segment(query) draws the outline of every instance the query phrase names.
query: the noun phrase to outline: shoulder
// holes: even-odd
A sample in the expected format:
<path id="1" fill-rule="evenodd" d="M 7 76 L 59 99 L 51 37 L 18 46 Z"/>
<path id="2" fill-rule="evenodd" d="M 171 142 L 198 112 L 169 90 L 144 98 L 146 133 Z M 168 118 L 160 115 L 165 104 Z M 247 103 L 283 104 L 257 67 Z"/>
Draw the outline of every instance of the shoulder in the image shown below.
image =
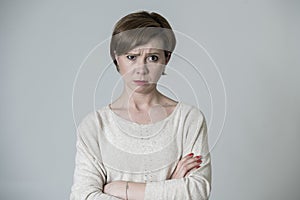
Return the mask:
<path id="1" fill-rule="evenodd" d="M 193 105 L 188 104 L 184 102 L 180 102 L 180 109 L 183 116 L 187 122 L 194 122 L 205 121 L 205 116 L 201 109 Z"/>
<path id="2" fill-rule="evenodd" d="M 77 132 L 81 134 L 86 134 L 90 135 L 95 134 L 100 130 L 101 130 L 104 124 L 103 124 L 107 115 L 107 106 L 105 106 L 98 109 L 94 110 L 87 113 L 81 120 L 77 126 Z"/>
<path id="3" fill-rule="evenodd" d="M 184 116 L 183 124 L 184 130 L 185 135 L 184 136 L 183 141 L 186 146 L 186 147 L 190 147 L 197 141 L 199 137 L 201 138 L 207 135 L 207 129 L 205 116 L 203 112 L 197 107 L 196 106 L 183 103 L 182 105 L 182 109 L 184 112 L 183 116 Z"/>

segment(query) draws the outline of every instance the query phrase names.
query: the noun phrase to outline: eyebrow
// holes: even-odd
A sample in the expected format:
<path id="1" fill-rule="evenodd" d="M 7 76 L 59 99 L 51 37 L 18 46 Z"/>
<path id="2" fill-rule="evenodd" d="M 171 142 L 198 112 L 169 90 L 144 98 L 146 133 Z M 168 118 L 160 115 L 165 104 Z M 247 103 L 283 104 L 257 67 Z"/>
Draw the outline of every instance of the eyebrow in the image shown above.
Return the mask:
<path id="1" fill-rule="evenodd" d="M 124 54 L 129 54 L 138 56 L 142 55 L 139 53 L 128 52 Z M 156 54 L 158 55 L 161 53 L 157 52 L 148 52 L 150 53 L 146 53 L 146 55 L 152 54 Z"/>

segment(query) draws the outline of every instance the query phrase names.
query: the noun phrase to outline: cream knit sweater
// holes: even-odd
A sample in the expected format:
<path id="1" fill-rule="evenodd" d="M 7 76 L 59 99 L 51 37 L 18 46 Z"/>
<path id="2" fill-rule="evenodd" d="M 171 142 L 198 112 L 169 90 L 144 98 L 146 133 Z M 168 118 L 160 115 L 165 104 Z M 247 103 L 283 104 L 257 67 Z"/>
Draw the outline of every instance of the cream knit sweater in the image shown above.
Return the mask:
<path id="1" fill-rule="evenodd" d="M 74 175 L 74 182 L 71 191 L 70 200 L 105 200 L 110 199 L 115 200 L 120 199 L 102 192 L 105 184 L 114 181 L 120 180 L 146 183 L 145 196 L 144 200 L 187 200 L 191 199 L 196 200 L 201 200 L 208 199 L 211 188 L 211 169 L 206 122 L 203 113 L 196 107 L 180 102 L 179 102 L 173 112 L 166 118 L 160 121 L 150 124 L 138 124 L 122 118 L 113 112 L 108 105 L 96 111 L 90 113 L 82 120 L 77 129 L 77 144 L 76 163 Z M 202 166 L 187 177 L 179 179 L 170 179 L 180 158 L 192 152 L 196 155 L 202 155 Z"/>

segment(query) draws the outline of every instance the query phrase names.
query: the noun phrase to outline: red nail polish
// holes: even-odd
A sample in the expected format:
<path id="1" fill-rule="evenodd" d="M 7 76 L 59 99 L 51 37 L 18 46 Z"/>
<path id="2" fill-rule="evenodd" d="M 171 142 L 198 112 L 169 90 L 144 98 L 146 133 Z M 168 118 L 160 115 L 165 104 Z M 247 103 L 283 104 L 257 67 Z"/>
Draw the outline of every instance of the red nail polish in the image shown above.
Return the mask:
<path id="1" fill-rule="evenodd" d="M 193 156 L 195 154 L 191 153 L 189 154 L 187 155 L 189 156 Z"/>
<path id="2" fill-rule="evenodd" d="M 201 160 L 197 160 L 196 162 L 201 163 L 202 161 Z"/>
<path id="3" fill-rule="evenodd" d="M 199 159 L 202 157 L 200 156 L 194 156 Z"/>
<path id="4" fill-rule="evenodd" d="M 200 166 L 196 166 L 197 169 L 201 167 Z"/>

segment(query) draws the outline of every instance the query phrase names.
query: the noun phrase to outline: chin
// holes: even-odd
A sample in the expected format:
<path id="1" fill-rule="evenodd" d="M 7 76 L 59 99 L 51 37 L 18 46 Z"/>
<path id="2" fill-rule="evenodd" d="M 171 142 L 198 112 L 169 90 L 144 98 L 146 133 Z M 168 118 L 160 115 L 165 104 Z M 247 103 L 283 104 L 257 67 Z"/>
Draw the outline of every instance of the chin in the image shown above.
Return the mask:
<path id="1" fill-rule="evenodd" d="M 146 94 L 151 92 L 151 91 L 156 89 L 156 84 L 152 83 L 153 84 L 147 84 L 140 86 L 135 86 L 131 87 L 132 91 L 136 93 L 141 93 Z"/>

